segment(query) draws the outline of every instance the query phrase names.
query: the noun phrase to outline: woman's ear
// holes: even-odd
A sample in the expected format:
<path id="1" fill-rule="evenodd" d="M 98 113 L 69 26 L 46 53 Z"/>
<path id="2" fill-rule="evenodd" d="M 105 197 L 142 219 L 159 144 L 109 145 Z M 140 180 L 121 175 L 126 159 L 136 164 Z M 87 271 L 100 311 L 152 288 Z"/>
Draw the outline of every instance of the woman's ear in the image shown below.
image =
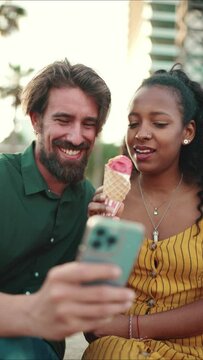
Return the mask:
<path id="1" fill-rule="evenodd" d="M 196 125 L 194 120 L 191 120 L 184 128 L 183 134 L 183 138 L 182 143 L 185 145 L 189 145 L 187 144 L 191 143 L 195 136 L 196 130 Z"/>

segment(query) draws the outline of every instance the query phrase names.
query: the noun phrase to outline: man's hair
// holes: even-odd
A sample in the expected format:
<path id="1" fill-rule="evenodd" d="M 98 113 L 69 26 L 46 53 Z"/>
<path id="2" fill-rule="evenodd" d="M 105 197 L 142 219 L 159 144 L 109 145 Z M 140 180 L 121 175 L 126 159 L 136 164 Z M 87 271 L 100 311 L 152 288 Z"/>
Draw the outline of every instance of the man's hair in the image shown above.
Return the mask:
<path id="1" fill-rule="evenodd" d="M 66 87 L 75 88 L 79 88 L 94 99 L 98 106 L 99 112 L 97 127 L 97 133 L 101 131 L 110 109 L 111 99 L 111 93 L 106 83 L 93 69 L 82 64 L 71 65 L 69 61 L 66 59 L 63 61 L 57 61 L 45 67 L 29 82 L 22 93 L 21 99 L 24 112 L 28 114 L 35 112 L 43 115 L 46 110 L 48 103 L 50 90 L 53 88 L 62 88 Z"/>

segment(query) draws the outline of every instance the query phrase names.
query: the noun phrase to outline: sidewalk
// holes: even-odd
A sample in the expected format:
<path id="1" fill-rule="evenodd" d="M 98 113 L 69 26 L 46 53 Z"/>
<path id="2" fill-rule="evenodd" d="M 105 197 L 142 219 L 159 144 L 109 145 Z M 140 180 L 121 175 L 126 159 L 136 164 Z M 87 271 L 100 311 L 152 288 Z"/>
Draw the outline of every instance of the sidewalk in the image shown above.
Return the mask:
<path id="1" fill-rule="evenodd" d="M 66 350 L 64 358 L 64 360 L 80 360 L 83 353 L 88 344 L 83 335 L 83 333 L 79 333 L 77 334 L 72 336 L 66 339 Z"/>

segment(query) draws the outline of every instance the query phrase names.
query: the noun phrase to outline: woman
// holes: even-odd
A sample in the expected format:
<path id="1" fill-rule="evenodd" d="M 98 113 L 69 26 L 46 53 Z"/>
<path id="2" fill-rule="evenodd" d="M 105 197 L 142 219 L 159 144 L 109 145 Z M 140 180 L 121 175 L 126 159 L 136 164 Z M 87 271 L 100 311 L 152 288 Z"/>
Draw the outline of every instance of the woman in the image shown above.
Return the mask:
<path id="1" fill-rule="evenodd" d="M 128 286 L 135 290 L 136 298 L 128 313 L 113 318 L 111 322 L 96 330 L 94 334 L 96 340 L 91 343 L 83 355 L 83 360 L 92 359 L 158 359 L 203 359 L 203 171 L 203 91 L 198 83 L 191 81 L 186 74 L 175 66 L 169 72 L 159 71 L 144 81 L 134 96 L 128 118 L 128 128 L 125 148 L 136 167 L 131 179 L 131 189 L 126 198 L 122 218 L 143 223 L 146 229 L 146 236 L 137 261 L 128 282 Z M 108 212 L 104 204 L 105 197 L 98 191 L 89 207 L 90 215 Z"/>

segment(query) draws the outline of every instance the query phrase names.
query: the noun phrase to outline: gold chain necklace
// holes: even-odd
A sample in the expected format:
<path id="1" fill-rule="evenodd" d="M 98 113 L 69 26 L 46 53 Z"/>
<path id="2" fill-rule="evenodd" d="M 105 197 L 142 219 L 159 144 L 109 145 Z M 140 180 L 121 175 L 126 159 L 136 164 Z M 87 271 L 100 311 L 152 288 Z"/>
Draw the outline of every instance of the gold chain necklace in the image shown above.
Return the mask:
<path id="1" fill-rule="evenodd" d="M 163 221 L 167 214 L 172 204 L 174 197 L 175 194 L 178 190 L 182 182 L 183 176 L 183 174 L 182 173 L 179 181 L 176 187 L 173 191 L 171 198 L 166 208 L 157 224 L 155 224 L 152 218 L 146 203 L 140 181 L 140 175 L 138 178 L 138 183 L 139 189 L 144 206 L 151 223 L 154 229 L 152 234 L 154 243 L 157 243 L 159 239 L 159 233 L 158 229 L 162 221 Z"/>

